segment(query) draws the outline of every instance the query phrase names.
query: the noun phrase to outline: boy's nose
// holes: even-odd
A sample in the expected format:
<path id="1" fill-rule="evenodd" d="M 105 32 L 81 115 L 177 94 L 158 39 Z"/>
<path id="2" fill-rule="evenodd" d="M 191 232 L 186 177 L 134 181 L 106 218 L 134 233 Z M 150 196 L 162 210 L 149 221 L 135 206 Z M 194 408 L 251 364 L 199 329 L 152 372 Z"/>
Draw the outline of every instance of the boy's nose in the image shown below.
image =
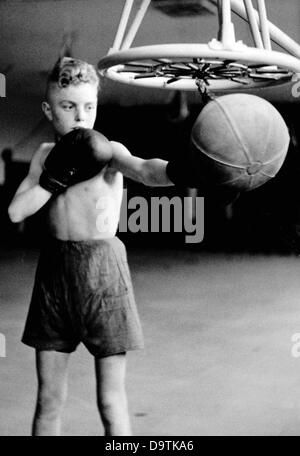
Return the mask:
<path id="1" fill-rule="evenodd" d="M 83 121 L 85 118 L 85 113 L 84 109 L 77 108 L 79 109 L 76 110 L 76 114 L 75 118 L 77 122 Z"/>

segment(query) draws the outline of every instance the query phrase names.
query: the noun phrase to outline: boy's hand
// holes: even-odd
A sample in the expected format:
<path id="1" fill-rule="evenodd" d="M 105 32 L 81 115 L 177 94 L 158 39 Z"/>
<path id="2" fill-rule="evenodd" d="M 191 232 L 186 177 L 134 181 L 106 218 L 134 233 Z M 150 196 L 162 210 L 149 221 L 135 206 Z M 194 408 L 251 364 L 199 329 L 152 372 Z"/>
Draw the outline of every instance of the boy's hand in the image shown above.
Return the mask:
<path id="1" fill-rule="evenodd" d="M 70 186 L 82 181 L 87 180 L 97 175 L 112 158 L 112 148 L 110 142 L 100 133 L 91 129 L 78 128 L 63 136 L 50 152 L 44 163 L 43 170 L 39 180 L 39 185 L 48 191 L 54 194 L 58 194 L 64 191 Z"/>

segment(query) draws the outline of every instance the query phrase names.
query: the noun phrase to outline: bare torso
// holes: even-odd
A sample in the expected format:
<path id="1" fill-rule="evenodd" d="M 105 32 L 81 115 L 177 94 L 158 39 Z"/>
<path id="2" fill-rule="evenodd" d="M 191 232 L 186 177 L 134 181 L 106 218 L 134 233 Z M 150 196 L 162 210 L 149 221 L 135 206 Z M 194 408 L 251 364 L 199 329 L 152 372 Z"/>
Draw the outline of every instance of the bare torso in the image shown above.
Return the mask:
<path id="1" fill-rule="evenodd" d="M 47 221 L 50 234 L 59 239 L 64 240 L 72 240 L 77 241 L 84 240 L 107 239 L 115 236 L 119 221 L 123 192 L 123 177 L 121 173 L 106 167 L 102 172 L 95 177 L 91 179 L 69 187 L 65 192 L 54 198 L 50 201 L 47 217 Z M 49 144 L 44 149 L 41 159 L 42 164 L 54 144 Z"/>

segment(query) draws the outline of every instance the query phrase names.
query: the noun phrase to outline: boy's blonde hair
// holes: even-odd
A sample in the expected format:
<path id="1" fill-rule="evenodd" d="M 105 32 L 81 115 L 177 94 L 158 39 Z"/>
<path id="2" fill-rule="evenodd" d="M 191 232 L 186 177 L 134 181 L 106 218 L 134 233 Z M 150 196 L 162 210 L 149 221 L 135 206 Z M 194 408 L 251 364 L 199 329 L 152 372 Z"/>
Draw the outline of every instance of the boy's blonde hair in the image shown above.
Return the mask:
<path id="1" fill-rule="evenodd" d="M 49 93 L 51 86 L 55 85 L 61 88 L 67 87 L 70 85 L 76 85 L 82 83 L 87 83 L 96 84 L 98 91 L 100 83 L 99 78 L 96 70 L 94 66 L 84 61 L 78 59 L 67 57 L 63 57 L 58 60 L 55 65 L 48 77 L 46 93 L 46 99 L 50 98 L 49 97 Z"/>

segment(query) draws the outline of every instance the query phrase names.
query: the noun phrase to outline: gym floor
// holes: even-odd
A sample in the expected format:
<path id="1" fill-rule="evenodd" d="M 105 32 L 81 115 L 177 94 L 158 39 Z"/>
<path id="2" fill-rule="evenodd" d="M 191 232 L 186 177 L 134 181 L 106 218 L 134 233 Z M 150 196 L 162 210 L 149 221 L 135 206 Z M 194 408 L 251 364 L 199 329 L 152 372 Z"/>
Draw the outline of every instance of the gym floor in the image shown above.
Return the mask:
<path id="1" fill-rule="evenodd" d="M 294 256 L 205 253 L 201 252 L 129 248 L 128 255 L 146 342 L 145 350 L 128 353 L 127 386 L 134 434 L 147 436 L 272 435 L 300 435 L 300 357 L 292 336 L 300 332 L 300 259 Z M 1 412 L 0 423 L 0 435 L 7 436 L 29 435 L 36 394 L 34 350 L 21 344 L 20 340 L 31 292 L 38 253 L 37 248 L 1 248 L 0 264 L 1 272 L 1 310 L 0 333 L 6 337 L 6 357 L 0 357 L 1 388 L 0 393 Z M 64 414 L 63 436 L 81 435 L 86 436 L 102 435 L 102 428 L 95 403 L 95 385 L 92 356 L 81 345 L 70 359 L 69 395 Z"/>

